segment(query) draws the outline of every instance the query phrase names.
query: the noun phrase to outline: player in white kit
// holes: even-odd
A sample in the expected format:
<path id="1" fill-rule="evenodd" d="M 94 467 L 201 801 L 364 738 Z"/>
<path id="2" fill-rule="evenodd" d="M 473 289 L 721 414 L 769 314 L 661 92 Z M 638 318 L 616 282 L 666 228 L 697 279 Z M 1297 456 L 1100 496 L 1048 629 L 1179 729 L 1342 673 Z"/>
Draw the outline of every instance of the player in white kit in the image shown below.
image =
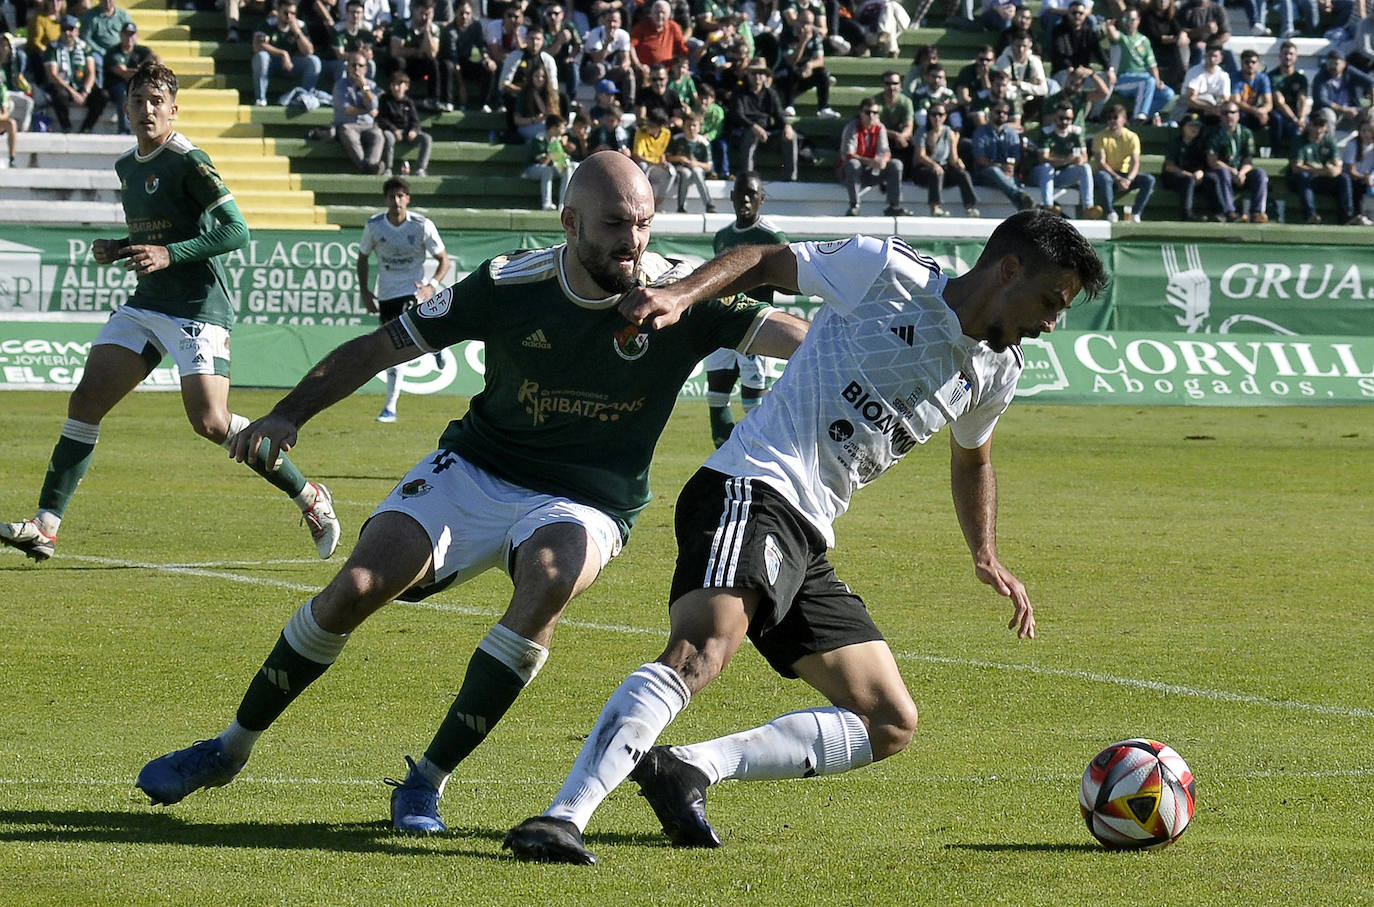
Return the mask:
<path id="1" fill-rule="evenodd" d="M 596 806 L 628 775 L 637 782 L 672 842 L 712 848 L 722 843 L 704 813 L 705 788 L 720 781 L 796 778 L 848 771 L 900 752 L 913 737 L 918 713 L 890 650 L 857 594 L 837 578 L 825 555 L 834 542 L 833 522 L 848 508 L 850 497 L 947 424 L 951 435 L 951 481 L 956 513 L 974 561 L 975 575 L 1014 605 L 1010 626 L 1021 637 L 1034 637 L 1034 613 L 1024 585 L 999 561 L 996 550 L 996 483 L 990 455 L 992 430 L 1013 396 L 1023 365 L 1020 340 L 1047 332 L 1080 293 L 1091 299 L 1107 285 L 1102 261 L 1069 221 L 1047 211 L 1027 210 L 999 224 L 970 272 L 953 279 L 898 237 L 739 247 L 664 291 L 632 291 L 620 307 L 628 318 L 659 329 L 696 300 L 764 283 L 822 298 L 825 302 L 778 384 L 683 489 L 675 516 L 679 554 L 671 591 L 669 642 L 658 659 L 639 668 L 611 695 L 551 807 L 510 831 L 504 843 L 523 859 L 594 864 L 580 837 Z M 787 714 L 745 732 L 685 747 L 654 746 L 660 731 L 724 668 L 746 636 L 781 676 L 806 680 L 832 705 Z"/>
<path id="2" fill-rule="evenodd" d="M 392 177 L 383 184 L 383 191 L 388 210 L 373 216 L 366 222 L 358 251 L 357 274 L 362 298 L 369 312 L 378 313 L 382 324 L 394 320 L 407 308 L 427 300 L 442 288 L 450 267 L 450 260 L 436 227 L 428 218 L 409 210 L 410 188 L 408 181 L 400 177 Z M 387 398 L 376 421 L 387 423 L 396 422 L 396 408 L 400 390 L 399 366 L 386 369 Z M 379 260 L 380 266 L 375 295 L 369 281 L 369 256 L 375 252 Z M 430 254 L 436 258 L 436 268 L 433 277 L 425 278 L 425 260 Z M 443 353 L 435 352 L 436 362 L 441 369 L 444 363 Z"/>

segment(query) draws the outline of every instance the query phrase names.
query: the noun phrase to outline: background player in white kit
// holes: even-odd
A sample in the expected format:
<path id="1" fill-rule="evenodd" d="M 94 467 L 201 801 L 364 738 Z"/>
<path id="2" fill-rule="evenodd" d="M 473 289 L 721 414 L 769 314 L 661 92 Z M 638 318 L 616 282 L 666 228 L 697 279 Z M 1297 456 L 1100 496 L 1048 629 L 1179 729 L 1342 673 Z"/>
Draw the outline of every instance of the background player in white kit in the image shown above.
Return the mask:
<path id="1" fill-rule="evenodd" d="M 363 300 L 369 312 L 378 313 L 382 324 L 392 321 L 406 308 L 429 299 L 442 288 L 450 267 L 450 258 L 434 224 L 424 216 L 408 210 L 411 196 L 408 180 L 393 176 L 382 185 L 388 211 L 370 217 L 365 225 L 358 252 L 357 275 Z M 387 423 L 396 422 L 396 408 L 400 390 L 399 365 L 386 370 L 387 398 L 376 421 Z M 376 294 L 372 291 L 369 276 L 369 257 L 375 250 L 380 264 Z M 434 275 L 426 280 L 424 275 L 426 255 L 433 255 L 437 262 Z M 435 353 L 436 364 L 441 368 L 445 365 L 442 350 Z"/>
<path id="2" fill-rule="evenodd" d="M 859 597 L 837 578 L 827 559 L 835 519 L 847 509 L 850 497 L 947 424 L 951 435 L 951 482 L 956 512 L 980 580 L 1013 602 L 1010 626 L 1022 637 L 1034 637 L 1034 615 L 1025 587 L 998 559 L 996 548 L 996 480 L 990 456 L 992 430 L 1013 396 L 1023 365 L 1019 341 L 1048 330 L 1081 292 L 1091 299 L 1107 284 L 1103 266 L 1092 247 L 1067 220 L 1047 211 L 1029 210 L 1006 219 L 993 233 L 972 270 L 954 279 L 898 238 L 738 247 L 669 289 L 630 292 L 620 309 L 635 322 L 661 329 L 695 300 L 765 283 L 818 296 L 826 302 L 775 388 L 682 489 L 675 518 L 679 553 L 671 594 L 669 643 L 658 659 L 634 671 L 609 699 L 550 809 L 512 829 L 504 843 L 523 859 L 594 864 L 580 837 L 595 808 L 627 775 L 634 778 L 674 844 L 712 848 L 722 843 L 704 813 L 705 787 L 718 781 L 799 778 L 847 771 L 900 752 L 914 735 L 918 712 L 886 642 Z M 727 664 L 746 635 L 781 676 L 802 678 L 832 705 L 785 714 L 761 727 L 687 747 L 653 746 L 658 735 Z"/>

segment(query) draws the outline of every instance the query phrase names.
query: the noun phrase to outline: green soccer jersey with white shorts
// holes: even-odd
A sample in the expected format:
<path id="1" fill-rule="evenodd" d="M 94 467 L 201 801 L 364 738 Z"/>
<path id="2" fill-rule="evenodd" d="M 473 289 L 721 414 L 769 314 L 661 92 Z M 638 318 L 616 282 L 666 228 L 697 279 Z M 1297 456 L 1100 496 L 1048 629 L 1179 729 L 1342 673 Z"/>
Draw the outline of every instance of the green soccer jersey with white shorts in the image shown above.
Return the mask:
<path id="1" fill-rule="evenodd" d="M 581 299 L 568 286 L 562 263 L 565 244 L 499 256 L 483 264 L 461 282 L 402 314 L 400 320 L 418 345 L 430 352 L 470 338 L 485 342 L 485 384 L 462 419 L 451 422 L 438 444 L 501 478 L 528 489 L 569 498 L 604 511 L 618 522 L 625 540 L 636 517 L 650 501 L 648 473 L 653 451 L 685 381 L 703 356 L 721 346 L 745 350 L 772 309 L 741 297 L 697 302 L 670 328 L 648 333 L 625 319 L 617 309 L 619 295 L 598 299 Z M 645 282 L 658 283 L 683 277 L 688 271 L 651 252 L 640 260 Z"/>
<path id="2" fill-rule="evenodd" d="M 168 268 L 141 276 L 136 291 L 129 301 L 130 306 L 231 328 L 235 319 L 227 278 L 217 257 L 194 260 L 206 234 L 218 226 L 211 212 L 227 204 L 233 218 L 243 223 L 233 198 L 207 154 L 176 132 L 148 156 L 140 156 L 135 146 L 115 162 L 129 235 L 126 243 L 168 246 L 172 264 Z"/>

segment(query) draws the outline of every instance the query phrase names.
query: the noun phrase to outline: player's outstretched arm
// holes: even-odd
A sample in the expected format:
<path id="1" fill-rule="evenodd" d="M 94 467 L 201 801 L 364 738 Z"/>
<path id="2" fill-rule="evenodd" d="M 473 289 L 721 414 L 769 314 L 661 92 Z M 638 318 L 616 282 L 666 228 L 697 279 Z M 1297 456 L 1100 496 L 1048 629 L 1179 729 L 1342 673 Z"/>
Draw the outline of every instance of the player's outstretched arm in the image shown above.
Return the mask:
<path id="1" fill-rule="evenodd" d="M 655 330 L 673 325 L 685 310 L 697 301 L 730 296 L 757 286 L 769 284 L 794 293 L 797 288 L 797 271 L 795 255 L 788 245 L 747 245 L 739 246 L 704 264 L 682 280 L 660 287 L 632 289 L 622 298 L 618 309 L 633 323 Z"/>
<path id="2" fill-rule="evenodd" d="M 991 586 L 998 594 L 1010 598 L 1013 605 L 1013 615 L 1008 625 L 1021 638 L 1035 638 L 1034 611 L 1024 584 L 1000 563 L 996 551 L 997 485 L 990 454 L 991 438 L 977 449 L 962 448 L 951 436 L 951 486 L 957 517 L 974 560 L 975 572 L 979 580 Z"/>
<path id="3" fill-rule="evenodd" d="M 342 344 L 311 369 L 292 391 L 278 403 L 268 415 L 252 423 L 235 437 L 230 455 L 236 461 L 253 463 L 260 459 L 274 464 L 279 455 L 295 446 L 300 427 L 319 412 L 350 395 L 376 374 L 420 355 L 422 351 L 397 319 L 372 332 Z M 261 450 L 266 440 L 267 450 Z"/>

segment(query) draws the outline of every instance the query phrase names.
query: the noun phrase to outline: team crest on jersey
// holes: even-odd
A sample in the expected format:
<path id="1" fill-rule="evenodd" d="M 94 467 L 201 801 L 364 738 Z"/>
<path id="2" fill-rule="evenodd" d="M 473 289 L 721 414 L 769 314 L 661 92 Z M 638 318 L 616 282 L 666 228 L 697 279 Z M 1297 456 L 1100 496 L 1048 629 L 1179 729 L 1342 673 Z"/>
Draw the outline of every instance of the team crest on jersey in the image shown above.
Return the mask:
<path id="1" fill-rule="evenodd" d="M 765 538 L 764 547 L 764 562 L 769 584 L 775 584 L 780 570 L 782 557 L 776 539 L 770 534 Z"/>
<path id="2" fill-rule="evenodd" d="M 423 478 L 418 478 L 404 483 L 400 487 L 400 494 L 402 498 L 407 499 L 422 496 L 426 494 L 434 488 Z"/>
<path id="3" fill-rule="evenodd" d="M 155 173 L 149 175 L 145 181 L 145 190 L 146 194 L 151 195 L 155 194 L 160 184 L 160 177 Z"/>
<path id="4" fill-rule="evenodd" d="M 632 324 L 628 324 L 613 335 L 613 345 L 617 355 L 628 361 L 633 361 L 642 357 L 647 351 L 649 339 L 647 334 L 640 332 L 639 328 Z"/>
<path id="5" fill-rule="evenodd" d="M 419 305 L 415 310 L 420 317 L 433 319 L 442 317 L 450 310 L 452 298 L 452 288 L 449 287 Z"/>

